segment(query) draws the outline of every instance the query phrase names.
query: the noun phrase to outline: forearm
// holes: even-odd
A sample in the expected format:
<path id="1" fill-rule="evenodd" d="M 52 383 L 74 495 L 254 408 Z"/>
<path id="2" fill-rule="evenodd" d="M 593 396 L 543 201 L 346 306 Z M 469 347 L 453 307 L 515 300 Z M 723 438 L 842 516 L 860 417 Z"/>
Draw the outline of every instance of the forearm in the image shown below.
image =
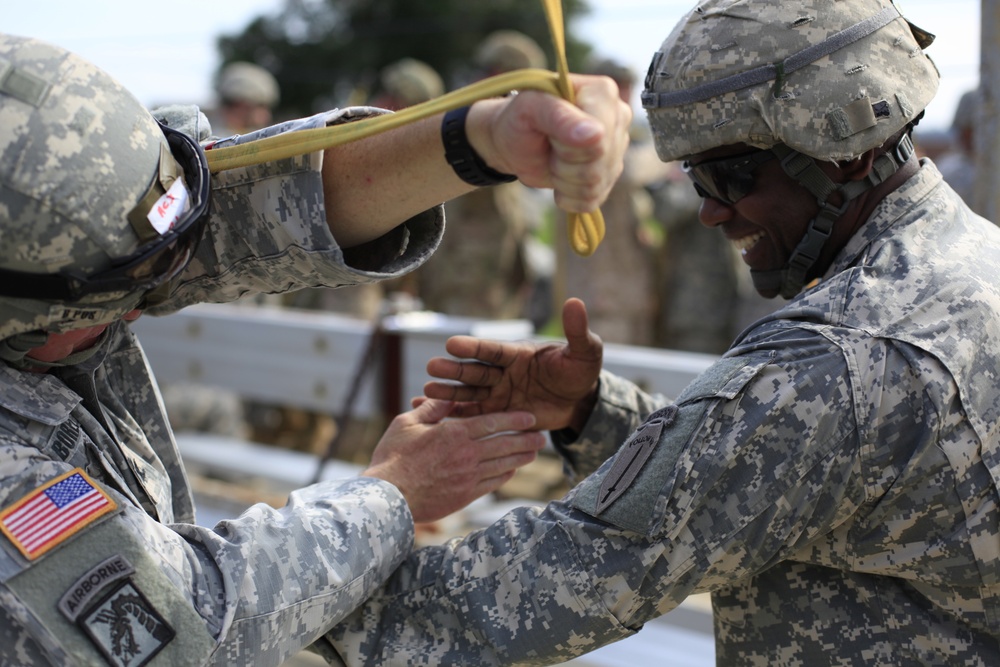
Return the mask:
<path id="1" fill-rule="evenodd" d="M 334 237 L 341 247 L 349 248 L 378 238 L 414 215 L 471 190 L 472 186 L 463 183 L 445 161 L 440 134 L 440 115 L 386 133 L 326 150 L 323 165 L 323 176 L 327 221 Z"/>
<path id="2" fill-rule="evenodd" d="M 521 507 L 487 529 L 445 546 L 418 550 L 395 572 L 384 590 L 373 596 L 359 610 L 324 636 L 321 649 L 328 657 L 354 667 L 374 665 L 494 665 L 555 664 L 633 634 L 610 613 L 579 555 L 575 538 L 561 526 L 566 506 L 558 505 L 539 515 L 536 510 Z"/>
<path id="3" fill-rule="evenodd" d="M 218 655 L 226 655 L 239 664 L 244 651 L 252 651 L 257 664 L 301 649 L 327 627 L 344 617 L 380 586 L 412 546 L 412 523 L 403 499 L 390 486 L 360 480 L 338 484 L 327 482 L 292 493 L 287 507 L 279 511 L 260 505 L 217 528 L 218 537 L 199 530 L 189 538 L 201 541 L 204 549 L 218 563 L 229 594 L 226 600 L 228 622 L 219 638 Z"/>
<path id="4" fill-rule="evenodd" d="M 612 80 L 601 77 L 574 77 L 579 107 L 545 93 L 530 90 L 514 97 L 484 99 L 473 104 L 464 124 L 468 143 L 486 165 L 498 172 L 515 175 L 528 186 L 554 189 L 557 203 L 566 210 L 583 213 L 594 210 L 604 199 L 621 172 L 622 156 L 628 143 L 627 126 L 631 119 L 631 108 L 620 100 Z M 445 158 L 441 130 L 442 115 L 433 116 L 370 138 L 325 151 L 324 188 L 329 226 L 341 247 L 351 247 L 378 237 L 419 212 L 470 191 L 473 187 L 458 177 Z"/>
<path id="5" fill-rule="evenodd" d="M 460 179 L 446 160 L 441 134 L 442 115 L 440 114 L 370 138 L 329 149 L 325 152 L 323 173 L 327 218 L 332 232 L 341 247 L 351 247 L 378 237 L 417 214 L 470 191 L 475 188 Z M 465 124 L 470 143 L 481 156 L 494 153 L 488 128 L 493 115 L 504 102 L 497 100 L 487 100 L 474 104 Z"/>

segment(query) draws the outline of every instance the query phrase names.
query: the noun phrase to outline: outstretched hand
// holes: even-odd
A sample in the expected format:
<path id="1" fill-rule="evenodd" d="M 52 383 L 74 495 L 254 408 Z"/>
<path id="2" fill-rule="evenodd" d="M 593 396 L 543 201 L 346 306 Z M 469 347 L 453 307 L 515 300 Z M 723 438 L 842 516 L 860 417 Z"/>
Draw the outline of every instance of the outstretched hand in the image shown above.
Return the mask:
<path id="1" fill-rule="evenodd" d="M 440 519 L 464 507 L 474 500 L 498 488 L 512 477 L 517 468 L 533 461 L 545 444 L 545 436 L 535 429 L 535 419 L 530 413 L 518 412 L 482 415 L 467 419 L 444 419 L 452 414 L 452 406 L 449 402 L 428 400 L 412 410 L 394 418 L 374 451 L 371 464 L 361 475 L 379 478 L 394 484 L 406 498 L 415 522 L 428 522 Z"/>
<path id="2" fill-rule="evenodd" d="M 424 386 L 427 398 L 456 401 L 452 414 L 463 417 L 512 410 L 525 410 L 535 414 L 537 429 L 556 430 L 568 427 L 581 430 L 596 400 L 598 379 L 602 364 L 603 346 L 599 337 L 589 330 L 585 306 L 579 299 L 568 299 L 563 310 L 563 327 L 567 343 L 510 342 L 490 341 L 467 336 L 454 336 L 446 342 L 446 351 L 458 359 L 435 357 L 427 365 L 428 374 L 445 381 L 431 381 Z"/>

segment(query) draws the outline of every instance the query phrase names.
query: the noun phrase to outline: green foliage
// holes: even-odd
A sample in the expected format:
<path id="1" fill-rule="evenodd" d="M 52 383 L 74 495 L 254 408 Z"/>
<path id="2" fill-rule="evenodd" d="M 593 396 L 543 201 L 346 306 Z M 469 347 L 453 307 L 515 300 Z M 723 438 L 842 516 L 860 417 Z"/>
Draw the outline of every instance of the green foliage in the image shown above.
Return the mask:
<path id="1" fill-rule="evenodd" d="M 487 2 L 460 0 L 287 0 L 278 14 L 255 18 L 240 34 L 220 37 L 219 46 L 224 64 L 237 60 L 252 60 L 271 70 L 280 83 L 282 100 L 279 116 L 301 116 L 335 106 L 362 102 L 375 87 L 380 68 L 405 56 L 426 61 L 440 73 L 451 89 L 465 85 L 476 77 L 471 60 L 476 48 L 485 36 L 497 29 L 519 30 L 533 38 L 549 55 L 551 70 L 556 67 L 543 6 L 540 0 L 491 0 Z M 567 32 L 567 57 L 571 69 L 579 69 L 592 50 L 589 45 L 572 37 L 573 19 L 590 11 L 585 0 L 562 0 Z"/>

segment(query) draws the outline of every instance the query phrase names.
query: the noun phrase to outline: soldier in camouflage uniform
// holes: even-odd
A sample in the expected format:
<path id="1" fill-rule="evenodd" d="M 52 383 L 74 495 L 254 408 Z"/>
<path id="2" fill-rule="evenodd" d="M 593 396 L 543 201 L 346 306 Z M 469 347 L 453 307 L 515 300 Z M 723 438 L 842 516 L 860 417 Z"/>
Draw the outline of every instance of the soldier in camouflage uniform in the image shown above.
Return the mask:
<path id="1" fill-rule="evenodd" d="M 439 118 L 337 149 L 210 175 L 200 139 L 205 119 L 192 107 L 161 112 L 162 125 L 109 76 L 65 50 L 26 38 L 0 35 L 0 491 L 0 665 L 275 665 L 312 642 L 374 589 L 412 547 L 413 522 L 446 513 L 503 482 L 543 444 L 527 413 L 443 422 L 461 439 L 428 428 L 447 414 L 448 404 L 432 402 L 394 421 L 366 473 L 355 479 L 323 482 L 294 492 L 283 510 L 260 505 L 212 530 L 195 525 L 191 492 L 144 353 L 126 323 L 144 311 L 161 315 L 195 302 L 235 300 L 245 293 L 276 292 L 308 285 L 342 285 L 399 275 L 423 261 L 440 238 L 444 223 L 437 202 L 471 190 L 444 158 Z M 468 137 L 481 161 L 556 187 L 582 211 L 600 204 L 620 168 L 630 111 L 620 105 L 611 82 L 583 77 L 574 80 L 592 115 L 545 94 L 478 102 L 470 108 Z M 375 109 L 336 110 L 246 136 L 245 140 L 371 116 Z M 550 140 L 528 146 L 511 134 L 510 112 Z M 463 436 L 513 431 L 470 449 Z M 557 128 L 542 124 L 554 114 L 564 120 Z M 361 173 L 374 190 L 352 182 Z"/>
<path id="2" fill-rule="evenodd" d="M 271 124 L 274 110 L 280 99 L 280 87 L 274 76 L 266 69 L 254 63 L 241 61 L 228 64 L 218 73 L 215 88 L 218 99 L 218 108 L 206 112 L 214 133 L 223 137 L 255 131 Z"/>
<path id="3" fill-rule="evenodd" d="M 330 637 L 348 665 L 540 665 L 558 662 L 631 635 L 693 593 L 712 592 L 719 665 L 1000 665 L 1000 387 L 1000 231 L 966 207 L 929 160 L 917 161 L 909 137 L 910 128 L 937 89 L 938 73 L 923 51 L 932 37 L 907 23 L 889 0 L 703 1 L 679 23 L 653 59 L 643 96 L 662 160 L 684 159 L 703 198 L 700 220 L 739 244 L 760 293 L 790 300 L 743 333 L 727 353 L 673 401 L 650 395 L 600 369 L 600 344 L 588 335 L 582 303 L 571 300 L 563 311 L 568 344 L 542 346 L 453 338 L 447 349 L 460 360 L 433 360 L 432 373 L 467 386 L 430 385 L 426 394 L 472 401 L 457 413 L 530 405 L 580 476 L 595 471 L 564 498 L 541 511 L 521 509 L 458 542 L 413 553 L 384 588 Z"/>
<path id="4" fill-rule="evenodd" d="M 461 234 L 446 234 L 434 257 L 415 274 L 417 294 L 427 309 L 450 315 L 492 319 L 509 319 L 525 317 L 532 279 L 526 254 L 529 232 L 539 221 L 530 217 L 535 210 L 529 205 L 527 188 L 519 181 L 479 190 L 446 203 L 447 224 L 461 228 Z M 499 31 L 490 35 L 477 50 L 474 60 L 484 77 L 524 68 L 545 68 L 545 53 L 527 36 L 515 31 Z"/>
<path id="5" fill-rule="evenodd" d="M 954 115 L 951 130 L 952 148 L 936 161 L 945 180 L 975 211 L 980 203 L 975 199 L 976 173 L 976 147 L 975 135 L 982 92 L 978 88 L 966 92 L 961 96 Z"/>
<path id="6" fill-rule="evenodd" d="M 577 297 L 586 303 L 591 324 L 603 341 L 611 343 L 650 346 L 654 344 L 654 327 L 656 307 L 656 251 L 650 231 L 644 224 L 653 213 L 653 200 L 645 187 L 665 175 L 663 164 L 657 160 L 649 132 L 637 124 L 633 129 L 623 172 L 601 209 L 608 231 L 602 243 L 590 257 L 580 257 L 569 250 L 567 216 L 558 214 L 555 233 L 558 262 L 556 298 Z M 591 72 L 611 77 L 618 85 L 623 100 L 630 103 L 637 78 L 632 70 L 612 60 L 600 60 L 587 69 Z"/>

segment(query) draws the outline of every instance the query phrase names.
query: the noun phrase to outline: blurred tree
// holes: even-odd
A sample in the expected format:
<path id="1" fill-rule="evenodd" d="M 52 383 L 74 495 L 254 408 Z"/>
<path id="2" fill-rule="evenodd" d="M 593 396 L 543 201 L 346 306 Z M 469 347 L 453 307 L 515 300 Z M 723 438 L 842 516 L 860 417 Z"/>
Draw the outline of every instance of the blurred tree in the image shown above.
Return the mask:
<path id="1" fill-rule="evenodd" d="M 550 69 L 555 69 L 551 42 L 541 0 L 492 0 L 486 3 L 461 0 L 286 0 L 279 13 L 257 17 L 240 34 L 220 36 L 218 44 L 223 61 L 220 68 L 235 60 L 250 60 L 273 72 L 281 87 L 280 116 L 299 116 L 336 106 L 363 101 L 377 80 L 377 73 L 384 66 L 406 56 L 416 58 L 432 65 L 453 88 L 473 80 L 472 54 L 485 35 L 499 29 L 519 30 L 536 40 L 549 53 Z M 567 32 L 567 56 L 571 69 L 577 69 L 592 51 L 590 45 L 573 37 L 571 20 L 590 11 L 585 0 L 562 0 Z"/>

